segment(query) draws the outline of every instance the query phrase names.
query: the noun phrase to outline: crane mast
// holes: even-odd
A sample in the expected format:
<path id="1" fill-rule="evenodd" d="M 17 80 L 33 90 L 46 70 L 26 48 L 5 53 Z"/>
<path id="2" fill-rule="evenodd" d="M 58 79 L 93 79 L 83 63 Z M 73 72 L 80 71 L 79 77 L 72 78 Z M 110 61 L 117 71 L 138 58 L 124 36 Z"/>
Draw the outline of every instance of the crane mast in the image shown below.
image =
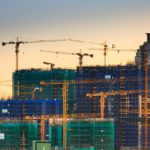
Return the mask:
<path id="1" fill-rule="evenodd" d="M 14 44 L 15 46 L 16 61 L 16 71 L 19 70 L 19 48 L 20 44 L 35 43 L 51 42 L 60 42 L 67 41 L 65 39 L 51 40 L 43 40 L 29 41 L 19 41 L 17 37 L 17 41 L 16 42 L 12 41 L 6 42 L 2 42 L 2 46 L 9 45 L 10 44 Z"/>
<path id="2" fill-rule="evenodd" d="M 144 95 L 144 144 L 146 148 L 148 144 L 148 114 L 147 109 L 148 111 L 147 105 L 148 91 L 148 61 L 147 50 L 145 49 L 145 45 L 144 47 L 144 70 L 145 74 L 144 81 L 144 92 L 145 90 Z"/>
<path id="3" fill-rule="evenodd" d="M 15 44 L 15 48 L 16 60 L 16 72 L 18 69 L 19 59 L 18 58 L 19 52 L 19 48 L 20 44 L 24 44 L 24 42 L 22 41 L 18 41 L 18 37 L 16 42 L 12 41 L 8 42 L 9 43 L 3 42 L 2 41 L 2 46 L 4 46 L 8 44 Z"/>

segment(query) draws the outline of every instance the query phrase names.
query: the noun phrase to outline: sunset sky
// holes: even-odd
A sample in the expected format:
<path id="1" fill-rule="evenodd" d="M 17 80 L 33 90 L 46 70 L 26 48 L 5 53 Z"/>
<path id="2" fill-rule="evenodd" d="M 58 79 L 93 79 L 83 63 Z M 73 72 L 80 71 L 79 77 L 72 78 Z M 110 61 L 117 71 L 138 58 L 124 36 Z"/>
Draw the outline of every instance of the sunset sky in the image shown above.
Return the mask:
<path id="1" fill-rule="evenodd" d="M 17 36 L 22 41 L 46 40 L 61 39 L 73 39 L 96 42 L 102 43 L 106 40 L 109 45 L 114 44 L 116 45 L 117 49 L 137 49 L 146 39 L 145 33 L 150 32 L 150 0 L 84 0 L 21 0 L 0 0 L 0 43 L 5 42 L 16 41 Z M 30 68 L 48 68 L 41 62 L 46 61 L 55 63 L 56 67 L 69 68 L 75 68 L 78 64 L 78 56 L 62 55 L 58 55 L 47 53 L 41 53 L 40 49 L 48 50 L 70 52 L 79 52 L 81 48 L 83 53 L 93 53 L 95 58 L 84 58 L 84 65 L 104 65 L 103 51 L 91 51 L 90 48 L 102 48 L 104 47 L 92 44 L 78 43 L 66 41 L 66 42 L 41 43 L 20 45 L 19 62 L 19 69 Z M 7 45 L 5 46 L 0 46 L 0 61 L 1 59 L 0 68 L 1 68 L 0 75 L 0 97 L 4 97 L 11 96 L 12 73 L 15 69 L 15 45 Z M 107 64 L 125 64 L 126 62 L 134 60 L 135 53 L 131 52 L 120 52 L 119 54 L 116 52 L 108 52 L 107 60 Z M 8 81 L 10 82 L 3 82 Z"/>

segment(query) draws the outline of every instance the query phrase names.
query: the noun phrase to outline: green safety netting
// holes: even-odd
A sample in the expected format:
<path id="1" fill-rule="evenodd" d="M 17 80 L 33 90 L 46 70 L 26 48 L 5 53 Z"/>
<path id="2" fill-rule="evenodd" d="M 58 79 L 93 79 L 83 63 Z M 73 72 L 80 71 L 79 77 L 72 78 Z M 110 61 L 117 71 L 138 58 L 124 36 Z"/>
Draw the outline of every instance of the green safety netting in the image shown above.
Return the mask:
<path id="1" fill-rule="evenodd" d="M 66 127 L 67 125 L 67 131 L 66 135 L 67 139 L 67 147 L 71 147 L 75 150 L 96 150 L 100 149 L 107 150 L 114 150 L 114 122 L 112 121 L 68 121 Z M 61 150 L 61 147 L 63 147 L 63 126 L 59 124 L 60 125 L 55 125 L 57 124 L 53 125 L 50 125 L 49 128 L 49 139 L 52 144 L 53 148 L 54 146 L 58 146 Z"/>
<path id="2" fill-rule="evenodd" d="M 19 150 L 23 147 L 28 150 L 31 150 L 32 148 L 32 141 L 38 139 L 38 124 L 36 123 L 1 123 L 0 126 L 0 134 L 5 136 L 4 137 L 4 138 L 1 137 L 0 142 L 0 150 L 6 149 L 9 150 Z"/>

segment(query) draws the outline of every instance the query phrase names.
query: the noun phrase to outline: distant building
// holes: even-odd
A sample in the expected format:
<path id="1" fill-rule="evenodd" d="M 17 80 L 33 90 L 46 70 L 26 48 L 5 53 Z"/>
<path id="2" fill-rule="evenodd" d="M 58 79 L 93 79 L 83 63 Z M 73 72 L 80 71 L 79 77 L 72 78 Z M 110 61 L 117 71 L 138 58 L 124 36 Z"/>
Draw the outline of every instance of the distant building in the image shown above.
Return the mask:
<path id="1" fill-rule="evenodd" d="M 135 59 L 136 66 L 137 64 L 140 69 L 144 64 L 144 53 L 146 50 L 148 62 L 148 65 L 150 65 L 150 33 L 147 33 L 147 41 L 142 44 L 137 51 L 135 58 Z"/>

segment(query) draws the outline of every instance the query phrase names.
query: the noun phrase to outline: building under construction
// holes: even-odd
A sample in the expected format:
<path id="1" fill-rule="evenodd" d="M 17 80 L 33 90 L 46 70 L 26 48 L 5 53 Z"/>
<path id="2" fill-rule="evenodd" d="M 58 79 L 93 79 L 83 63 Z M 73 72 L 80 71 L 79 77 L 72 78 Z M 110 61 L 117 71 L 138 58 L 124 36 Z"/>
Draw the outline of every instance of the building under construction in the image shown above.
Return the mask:
<path id="1" fill-rule="evenodd" d="M 47 141 L 51 144 L 51 149 L 84 150 L 109 150 L 132 149 L 146 150 L 150 149 L 150 129 L 149 125 L 150 121 L 149 116 L 150 111 L 149 90 L 149 79 L 150 75 L 149 66 L 150 40 L 150 34 L 147 34 L 147 40 L 137 51 L 135 59 L 135 64 L 110 66 L 79 66 L 76 70 L 64 69 L 59 69 L 55 68 L 51 70 L 34 69 L 24 70 L 18 70 L 13 73 L 13 96 L 14 100 L 0 101 L 0 108 L 1 111 L 0 116 L 1 120 L 7 124 L 0 124 L 0 135 L 8 137 L 0 141 L 0 149 L 21 149 L 25 149 L 29 150 L 33 148 L 32 141 L 37 140 Z M 17 139 L 17 143 L 9 140 L 9 137 L 18 135 L 12 139 Z M 32 138 L 28 134 L 30 131 L 35 133 Z M 16 130 L 20 131 L 16 134 Z"/>

